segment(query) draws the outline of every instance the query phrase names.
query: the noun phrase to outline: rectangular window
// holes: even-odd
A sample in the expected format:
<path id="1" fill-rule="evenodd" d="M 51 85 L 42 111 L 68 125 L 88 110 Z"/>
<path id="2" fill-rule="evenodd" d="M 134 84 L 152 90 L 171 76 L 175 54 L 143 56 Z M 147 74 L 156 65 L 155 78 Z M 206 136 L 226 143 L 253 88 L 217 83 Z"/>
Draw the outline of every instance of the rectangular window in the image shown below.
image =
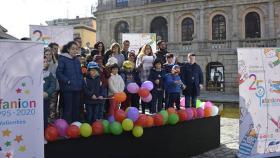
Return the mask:
<path id="1" fill-rule="evenodd" d="M 119 8 L 128 7 L 128 0 L 116 0 L 116 7 Z"/>

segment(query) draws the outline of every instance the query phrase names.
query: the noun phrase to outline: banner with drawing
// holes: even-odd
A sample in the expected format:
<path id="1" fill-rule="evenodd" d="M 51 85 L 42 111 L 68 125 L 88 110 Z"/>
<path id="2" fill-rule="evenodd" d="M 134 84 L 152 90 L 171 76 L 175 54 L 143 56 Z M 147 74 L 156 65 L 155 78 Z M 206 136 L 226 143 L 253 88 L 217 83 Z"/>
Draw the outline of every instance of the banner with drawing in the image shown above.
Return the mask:
<path id="1" fill-rule="evenodd" d="M 0 136 L 0 158 L 43 158 L 44 156 L 43 107 L 43 87 L 42 83 L 43 57 L 43 44 L 36 42 L 12 41 L 4 40 L 0 40 L 0 52 L 1 56 L 0 61 Z"/>
<path id="2" fill-rule="evenodd" d="M 261 157 L 280 156 L 280 48 L 243 48 L 238 50 L 238 68 L 239 84 L 240 106 L 240 121 L 239 144 L 239 150 L 238 157 Z"/>
<path id="3" fill-rule="evenodd" d="M 133 51 L 137 54 L 138 54 L 139 48 L 146 44 L 149 44 L 151 47 L 153 52 L 155 53 L 156 51 L 156 34 L 154 33 L 123 33 L 122 36 L 122 41 L 129 40 L 130 42 L 130 46 L 129 51 Z"/>
<path id="4" fill-rule="evenodd" d="M 52 42 L 58 43 L 61 47 L 69 42 L 73 40 L 73 27 L 71 26 L 48 26 L 34 25 L 30 25 L 30 37 L 32 41 L 34 41 L 43 42 L 45 46 Z"/>

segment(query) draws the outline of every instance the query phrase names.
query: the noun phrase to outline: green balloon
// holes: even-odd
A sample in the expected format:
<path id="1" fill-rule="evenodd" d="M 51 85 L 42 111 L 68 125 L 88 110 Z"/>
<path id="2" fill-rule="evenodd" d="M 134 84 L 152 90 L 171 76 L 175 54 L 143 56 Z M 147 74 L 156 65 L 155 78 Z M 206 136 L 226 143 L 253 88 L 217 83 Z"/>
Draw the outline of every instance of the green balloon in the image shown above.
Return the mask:
<path id="1" fill-rule="evenodd" d="M 133 121 L 130 119 L 126 119 L 124 120 L 123 120 L 122 124 L 122 128 L 126 131 L 131 131 L 132 130 L 134 125 L 133 126 Z"/>
<path id="2" fill-rule="evenodd" d="M 140 126 L 135 126 L 132 131 L 133 136 L 137 137 L 137 138 L 142 136 L 143 134 L 143 128 Z"/>
<path id="3" fill-rule="evenodd" d="M 102 122 L 104 129 L 104 133 L 108 134 L 109 132 L 110 134 L 109 121 L 107 120 L 102 120 Z"/>
<path id="4" fill-rule="evenodd" d="M 168 112 L 166 110 L 162 110 L 158 113 L 161 114 L 163 117 L 164 124 L 166 124 L 168 121 Z"/>
<path id="5" fill-rule="evenodd" d="M 177 114 L 171 114 L 168 119 L 168 123 L 172 125 L 174 125 L 178 123 L 179 122 L 179 118 Z"/>
<path id="6" fill-rule="evenodd" d="M 87 137 L 91 136 L 92 132 L 92 127 L 87 123 L 83 123 L 80 127 L 80 132 L 81 136 L 86 137 Z"/>
<path id="7" fill-rule="evenodd" d="M 201 100 L 197 99 L 196 102 L 196 108 L 200 108 L 201 106 L 201 102 L 202 104 Z"/>
<path id="8" fill-rule="evenodd" d="M 110 126 L 110 130 L 113 135 L 119 135 L 123 132 L 122 125 L 118 122 L 115 121 L 111 123 Z"/>

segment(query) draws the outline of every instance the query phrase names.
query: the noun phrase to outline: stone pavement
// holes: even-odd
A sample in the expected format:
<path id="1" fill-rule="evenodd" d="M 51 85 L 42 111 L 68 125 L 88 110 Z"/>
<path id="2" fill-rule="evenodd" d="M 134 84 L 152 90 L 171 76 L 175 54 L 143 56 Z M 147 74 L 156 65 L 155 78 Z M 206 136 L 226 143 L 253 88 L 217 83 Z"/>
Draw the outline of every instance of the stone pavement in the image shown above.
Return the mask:
<path id="1" fill-rule="evenodd" d="M 221 144 L 219 148 L 212 150 L 197 156 L 191 157 L 194 158 L 235 158 L 238 150 L 239 124 L 239 120 L 237 119 L 221 118 Z"/>

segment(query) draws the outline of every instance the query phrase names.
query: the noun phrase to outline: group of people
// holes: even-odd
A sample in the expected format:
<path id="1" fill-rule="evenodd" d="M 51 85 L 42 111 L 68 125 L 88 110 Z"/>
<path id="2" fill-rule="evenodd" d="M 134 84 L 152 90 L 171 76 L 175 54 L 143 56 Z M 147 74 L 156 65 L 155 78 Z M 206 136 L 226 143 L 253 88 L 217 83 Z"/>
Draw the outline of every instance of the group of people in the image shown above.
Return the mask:
<path id="1" fill-rule="evenodd" d="M 50 43 L 48 47 L 44 49 L 44 110 L 45 128 L 49 120 L 61 117 L 69 123 L 76 121 L 85 121 L 91 123 L 96 120 L 113 115 L 115 111 L 120 108 L 124 110 L 128 107 L 132 106 L 142 110 L 144 114 L 147 108 L 151 114 L 170 107 L 175 107 L 180 110 L 180 98 L 181 94 L 185 95 L 185 107 L 196 106 L 196 98 L 200 95 L 200 90 L 203 86 L 203 74 L 200 67 L 196 62 L 194 53 L 189 53 L 187 62 L 183 63 L 179 63 L 176 57 L 166 49 L 166 42 L 161 40 L 157 42 L 158 51 L 153 52 L 150 45 L 145 45 L 139 48 L 139 52 L 129 51 L 130 42 L 125 40 L 121 46 L 117 43 L 113 43 L 108 51 L 106 51 L 103 42 L 98 42 L 94 45 L 94 49 L 90 53 L 86 53 L 82 47 L 82 43 L 81 38 L 76 38 L 61 48 L 60 54 L 58 52 L 59 46 L 55 43 Z M 135 83 L 139 86 L 146 81 L 151 81 L 154 85 L 151 91 L 152 97 L 151 102 L 143 102 L 137 93 L 132 95 L 127 89 L 128 83 Z M 115 93 L 125 92 L 127 96 L 126 100 L 119 105 L 113 98 Z"/>

